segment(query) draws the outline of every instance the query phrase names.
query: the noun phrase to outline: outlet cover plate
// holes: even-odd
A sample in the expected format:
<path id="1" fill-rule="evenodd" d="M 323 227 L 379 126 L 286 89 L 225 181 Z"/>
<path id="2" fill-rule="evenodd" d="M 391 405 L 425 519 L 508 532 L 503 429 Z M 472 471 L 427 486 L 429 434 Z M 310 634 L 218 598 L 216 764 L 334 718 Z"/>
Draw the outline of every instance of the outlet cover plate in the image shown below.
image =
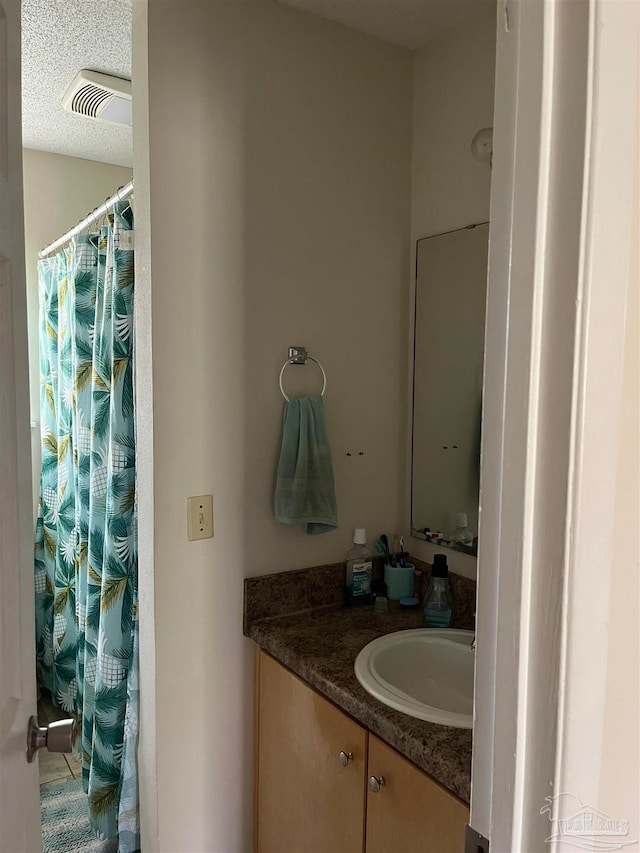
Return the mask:
<path id="1" fill-rule="evenodd" d="M 212 494 L 188 497 L 187 502 L 187 528 L 188 540 L 192 541 L 211 538 L 213 537 L 213 503 Z"/>

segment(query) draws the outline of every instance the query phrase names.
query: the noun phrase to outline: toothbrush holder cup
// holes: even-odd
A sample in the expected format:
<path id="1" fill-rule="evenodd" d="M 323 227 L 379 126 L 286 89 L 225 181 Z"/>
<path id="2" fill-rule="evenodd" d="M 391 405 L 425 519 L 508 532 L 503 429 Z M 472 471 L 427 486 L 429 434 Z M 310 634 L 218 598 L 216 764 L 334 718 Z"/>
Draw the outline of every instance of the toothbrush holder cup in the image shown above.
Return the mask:
<path id="1" fill-rule="evenodd" d="M 385 565 L 384 570 L 384 579 L 387 589 L 387 597 L 391 600 L 399 600 L 403 598 L 412 596 L 414 588 L 414 574 L 415 568 L 413 564 L 408 563 L 406 567 Z"/>

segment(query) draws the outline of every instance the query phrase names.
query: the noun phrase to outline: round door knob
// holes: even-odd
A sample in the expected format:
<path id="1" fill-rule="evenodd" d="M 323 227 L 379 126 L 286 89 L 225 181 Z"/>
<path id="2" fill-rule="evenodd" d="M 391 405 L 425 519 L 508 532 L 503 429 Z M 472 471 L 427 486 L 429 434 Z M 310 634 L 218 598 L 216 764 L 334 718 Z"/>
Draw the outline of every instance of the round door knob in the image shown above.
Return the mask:
<path id="1" fill-rule="evenodd" d="M 74 747 L 77 737 L 77 725 L 75 719 L 64 719 L 47 724 L 47 731 L 48 729 L 46 747 L 49 752 L 73 753 Z"/>
<path id="2" fill-rule="evenodd" d="M 346 767 L 349 761 L 353 761 L 353 753 L 349 752 L 341 751 L 339 754 L 339 761 L 342 767 Z"/>
<path id="3" fill-rule="evenodd" d="M 385 781 L 384 777 L 370 776 L 368 784 L 369 788 L 372 793 L 377 793 L 380 791 L 381 787 L 385 785 Z"/>
<path id="4" fill-rule="evenodd" d="M 72 753 L 77 735 L 77 728 L 75 719 L 64 719 L 49 724 L 43 727 L 39 726 L 36 717 L 32 716 L 29 720 L 27 736 L 27 759 L 29 763 L 33 762 L 38 749 L 45 748 L 51 752 Z"/>

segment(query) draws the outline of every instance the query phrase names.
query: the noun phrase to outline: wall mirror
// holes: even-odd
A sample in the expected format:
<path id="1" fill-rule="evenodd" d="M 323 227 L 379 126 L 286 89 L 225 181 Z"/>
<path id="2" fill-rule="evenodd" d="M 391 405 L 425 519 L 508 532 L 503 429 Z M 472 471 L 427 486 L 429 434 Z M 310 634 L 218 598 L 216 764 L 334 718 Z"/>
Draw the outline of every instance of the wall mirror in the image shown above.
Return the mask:
<path id="1" fill-rule="evenodd" d="M 489 224 L 481 223 L 466 228 L 419 240 L 417 244 L 412 449 L 412 534 L 436 544 L 477 555 L 480 446 Z"/>

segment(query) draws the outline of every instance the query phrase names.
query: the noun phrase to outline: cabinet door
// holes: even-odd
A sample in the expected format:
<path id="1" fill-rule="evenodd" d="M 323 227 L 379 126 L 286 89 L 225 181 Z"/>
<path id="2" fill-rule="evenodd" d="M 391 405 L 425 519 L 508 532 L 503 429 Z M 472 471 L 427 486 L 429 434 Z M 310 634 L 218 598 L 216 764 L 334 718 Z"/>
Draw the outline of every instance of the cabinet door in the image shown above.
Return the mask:
<path id="1" fill-rule="evenodd" d="M 256 847 L 259 853 L 363 853 L 366 777 L 367 732 L 347 716 L 262 651 L 258 656 L 257 799 L 257 832 Z M 353 755 L 344 767 L 340 760 L 340 752 Z"/>
<path id="2" fill-rule="evenodd" d="M 424 773 L 375 736 L 369 735 L 368 774 L 385 780 L 376 794 L 369 788 L 367 800 L 366 853 L 463 853 L 465 828 L 469 815 L 468 807 L 432 780 Z"/>

